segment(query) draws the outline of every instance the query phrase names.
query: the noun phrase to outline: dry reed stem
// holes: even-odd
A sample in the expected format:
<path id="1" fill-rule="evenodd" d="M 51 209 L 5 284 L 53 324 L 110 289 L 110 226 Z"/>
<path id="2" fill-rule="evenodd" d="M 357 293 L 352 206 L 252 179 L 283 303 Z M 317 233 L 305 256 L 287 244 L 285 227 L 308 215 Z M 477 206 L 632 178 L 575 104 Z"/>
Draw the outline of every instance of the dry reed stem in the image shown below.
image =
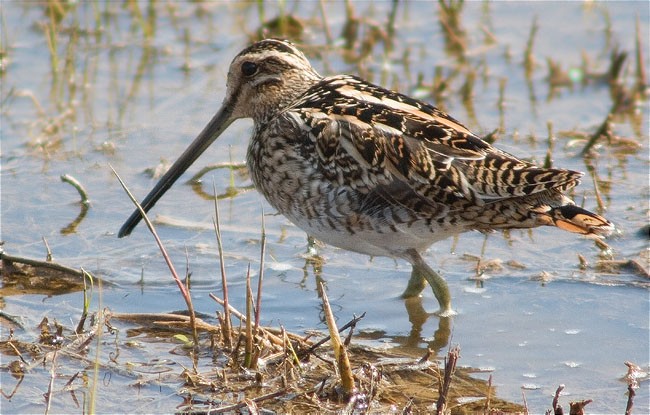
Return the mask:
<path id="1" fill-rule="evenodd" d="M 239 169 L 246 169 L 246 163 L 220 162 L 222 163 L 218 163 L 207 165 L 202 168 L 185 183 L 194 183 L 199 182 L 204 175 L 213 170 L 226 168 L 232 171 Z"/>
<path id="2" fill-rule="evenodd" d="M 346 401 L 351 396 L 354 391 L 354 378 L 352 372 L 348 354 L 344 344 L 342 343 L 333 313 L 322 281 L 320 284 L 321 288 L 323 309 L 330 335 L 331 342 L 337 366 L 342 389 Z"/>
<path id="3" fill-rule="evenodd" d="M 60 176 L 61 181 L 67 183 L 71 185 L 76 189 L 79 194 L 81 198 L 81 203 L 87 206 L 90 202 L 87 191 L 85 189 L 77 179 L 72 176 L 68 174 L 64 174 Z"/>
<path id="4" fill-rule="evenodd" d="M 51 406 L 52 397 L 54 380 L 56 376 L 56 364 L 57 350 L 54 350 L 51 362 L 50 377 L 47 391 L 44 395 L 46 402 L 45 415 L 49 413 Z"/>
<path id="5" fill-rule="evenodd" d="M 489 414 L 490 412 L 490 405 L 492 390 L 492 375 L 491 373 L 488 379 L 487 388 L 486 400 L 484 408 L 484 413 Z"/>
<path id="6" fill-rule="evenodd" d="M 561 405 L 560 407 L 559 405 L 559 397 L 562 391 L 565 387 L 565 385 L 564 384 L 560 384 L 556 390 L 552 403 L 553 412 L 557 415 L 558 411 L 562 411 Z"/>
<path id="7" fill-rule="evenodd" d="M 254 368 L 256 365 L 253 359 L 253 344 L 254 336 L 251 317 L 253 313 L 252 306 L 253 301 L 252 296 L 250 272 L 250 263 L 248 266 L 246 277 L 246 316 L 245 329 L 246 335 L 244 348 L 245 352 L 244 363 L 244 367 L 249 368 Z"/>
<path id="8" fill-rule="evenodd" d="M 587 143 L 583 149 L 582 148 L 581 155 L 583 156 L 587 155 L 591 149 L 601 137 L 611 137 L 612 135 L 611 125 L 612 115 L 612 110 L 607 115 L 605 119 L 601 124 L 594 134 L 591 135 Z M 617 106 L 615 103 L 613 107 Z"/>
<path id="9" fill-rule="evenodd" d="M 220 269 L 222 286 L 223 298 L 224 317 L 223 321 L 224 327 L 222 335 L 225 344 L 227 348 L 232 348 L 232 340 L 230 336 L 232 329 L 228 293 L 227 278 L 225 268 L 225 262 L 221 234 L 218 201 L 216 195 L 216 186 L 213 180 L 213 191 L 215 195 L 214 200 L 215 218 L 213 219 L 213 223 L 215 234 L 217 241 L 220 264 Z"/>
<path id="10" fill-rule="evenodd" d="M 555 141 L 555 137 L 553 133 L 553 125 L 552 121 L 547 121 L 547 130 L 548 134 L 547 139 L 547 151 L 543 165 L 544 168 L 552 168 L 552 156 L 554 148 Z"/>
<path id="11" fill-rule="evenodd" d="M 281 333 L 283 341 L 283 345 L 285 352 L 284 352 L 286 356 L 287 350 L 291 356 L 291 362 L 295 363 L 298 369 L 302 374 L 303 370 L 300 364 L 300 360 L 290 340 L 287 332 L 283 326 L 281 326 Z"/>
<path id="12" fill-rule="evenodd" d="M 535 37 L 539 28 L 538 22 L 538 18 L 539 17 L 535 16 L 532 23 L 524 54 L 524 65 L 526 77 L 530 79 L 535 62 L 533 54 L 533 50 Z"/>
<path id="13" fill-rule="evenodd" d="M 339 329 L 339 333 L 351 327 L 355 327 L 358 322 L 365 317 L 366 313 L 364 312 L 361 316 L 357 317 L 356 316 L 350 321 L 343 326 Z M 309 354 L 319 347 L 323 344 L 330 340 L 330 336 L 326 336 L 326 337 L 320 340 L 313 345 L 305 351 L 305 354 Z"/>
<path id="14" fill-rule="evenodd" d="M 262 221 L 260 257 L 260 262 L 258 283 L 257 290 L 256 302 L 255 311 L 255 329 L 256 333 L 260 325 L 261 311 L 262 288 L 263 284 L 264 269 L 265 261 L 264 263 L 266 248 L 266 236 L 264 216 L 264 212 L 262 209 Z"/>
<path id="15" fill-rule="evenodd" d="M 645 61 L 643 56 L 642 37 L 641 33 L 640 26 L 639 16 L 637 15 L 636 19 L 635 30 L 636 34 L 635 43 L 636 54 L 635 52 L 636 60 L 636 66 L 637 88 L 638 92 L 642 94 L 646 94 L 646 89 L 648 85 L 646 69 L 645 68 Z"/>
<path id="16" fill-rule="evenodd" d="M 182 411 L 183 414 L 190 415 L 202 415 L 208 413 L 211 415 L 217 414 L 232 413 L 239 413 L 238 410 L 247 407 L 250 409 L 249 403 L 252 402 L 256 404 L 263 401 L 279 397 L 288 392 L 285 388 L 277 391 L 273 392 L 254 398 L 242 400 L 242 401 L 235 404 L 230 405 L 217 408 L 212 408 L 208 411 L 202 409 L 194 411 L 192 410 Z"/>
<path id="17" fill-rule="evenodd" d="M 120 184 L 131 200 L 139 211 L 147 227 L 154 238 L 169 269 L 173 278 L 177 285 L 187 305 L 194 344 L 195 347 L 198 347 L 198 336 L 196 326 L 196 317 L 191 297 L 185 285 L 179 277 L 171 260 L 155 228 L 140 204 L 128 188 L 124 182 L 112 166 L 109 165 Z"/>
<path id="18" fill-rule="evenodd" d="M 53 256 L 50 248 L 46 238 L 43 236 L 42 235 L 42 240 L 45 246 L 46 250 L 46 261 L 48 262 L 52 262 L 53 260 Z"/>
<path id="19" fill-rule="evenodd" d="M 599 187 L 595 169 L 594 168 L 591 172 L 591 177 L 593 182 L 595 195 L 598 207 L 601 212 L 605 210 L 605 204 L 602 198 Z"/>
<path id="20" fill-rule="evenodd" d="M 460 347 L 457 345 L 450 349 L 445 359 L 444 376 L 443 381 L 439 385 L 439 397 L 437 401 L 436 410 L 437 415 L 442 415 L 446 412 L 448 400 L 448 395 L 453 375 L 456 367 L 457 361 L 460 356 Z"/>
<path id="21" fill-rule="evenodd" d="M 524 414 L 527 415 L 529 414 L 526 397 L 525 392 L 525 391 L 522 387 L 522 396 L 524 408 Z"/>
<path id="22" fill-rule="evenodd" d="M 90 296 L 92 296 L 93 280 L 91 275 L 85 271 L 82 266 L 81 270 L 83 277 L 83 304 L 82 313 L 78 324 L 75 330 L 75 334 L 81 334 L 83 331 L 83 327 L 84 327 L 90 305 L 90 298 L 88 294 L 88 288 L 86 284 L 86 279 L 90 280 L 90 289 L 91 293 Z"/>
<path id="23" fill-rule="evenodd" d="M 140 324 L 147 324 L 152 327 L 160 327 L 168 329 L 173 328 L 177 329 L 180 328 L 187 328 L 191 329 L 191 321 L 189 316 L 167 313 L 118 313 L 112 312 L 110 317 L 114 319 L 122 320 Z M 195 325 L 198 331 L 199 330 L 210 333 L 216 333 L 220 332 L 220 328 L 204 321 L 200 318 L 195 318 Z"/>
<path id="24" fill-rule="evenodd" d="M 325 37 L 327 45 L 331 45 L 333 42 L 333 38 L 329 25 L 325 8 L 324 0 L 319 0 L 319 10 L 321 17 L 322 22 L 322 26 L 324 30 Z"/>
<path id="25" fill-rule="evenodd" d="M 259 327 L 259 329 L 273 344 L 277 346 L 282 347 L 283 343 L 282 339 L 263 327 Z M 229 304 L 228 306 L 229 313 L 233 315 L 238 318 L 241 322 L 246 323 L 246 316 Z M 217 297 L 211 293 L 208 295 L 215 301 L 221 305 L 225 307 L 226 305 L 224 300 Z"/>
<path id="26" fill-rule="evenodd" d="M 632 411 L 634 404 L 635 390 L 632 384 L 628 384 L 628 397 L 626 406 L 625 415 L 632 415 Z"/>

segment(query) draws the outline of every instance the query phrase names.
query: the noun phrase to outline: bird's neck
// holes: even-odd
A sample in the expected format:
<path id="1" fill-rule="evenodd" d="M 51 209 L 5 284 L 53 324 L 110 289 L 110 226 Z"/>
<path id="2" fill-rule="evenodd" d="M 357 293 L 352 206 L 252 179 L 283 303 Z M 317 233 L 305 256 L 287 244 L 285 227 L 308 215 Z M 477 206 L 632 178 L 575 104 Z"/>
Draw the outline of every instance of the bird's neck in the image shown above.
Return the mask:
<path id="1" fill-rule="evenodd" d="M 266 124 L 278 114 L 291 105 L 297 100 L 314 85 L 319 82 L 322 78 L 319 74 L 314 71 L 298 73 L 293 76 L 287 77 L 280 83 L 273 83 L 262 86 L 263 90 L 258 94 L 259 102 L 254 103 L 251 109 L 254 113 L 253 118 L 256 126 Z"/>

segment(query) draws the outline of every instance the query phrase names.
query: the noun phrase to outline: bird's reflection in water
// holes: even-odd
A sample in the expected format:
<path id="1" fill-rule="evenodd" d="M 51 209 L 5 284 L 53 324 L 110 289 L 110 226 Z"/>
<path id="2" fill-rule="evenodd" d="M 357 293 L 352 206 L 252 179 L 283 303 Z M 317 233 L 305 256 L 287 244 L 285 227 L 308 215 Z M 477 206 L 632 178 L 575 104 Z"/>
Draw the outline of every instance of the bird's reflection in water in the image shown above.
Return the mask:
<path id="1" fill-rule="evenodd" d="M 411 325 L 411 329 L 409 335 L 398 342 L 408 348 L 415 348 L 424 341 L 422 334 L 422 329 L 427 320 L 431 317 L 439 319 L 437 330 L 434 332 L 433 339 L 428 341 L 428 348 L 437 352 L 444 348 L 448 345 L 451 333 L 452 323 L 452 318 L 436 316 L 434 313 L 430 313 L 425 310 L 422 304 L 422 297 L 411 297 L 404 300 L 405 307 L 408 314 Z"/>
<path id="2" fill-rule="evenodd" d="M 440 350 L 444 349 L 448 346 L 452 328 L 452 317 L 440 317 L 434 313 L 425 311 L 422 302 L 422 297 L 417 296 L 404 299 L 404 305 L 411 327 L 408 336 L 391 336 L 385 333 L 374 333 L 371 337 L 378 340 L 382 338 L 388 338 L 394 343 L 399 344 L 399 348 L 412 352 L 419 353 L 427 348 L 434 351 L 438 354 Z M 322 276 L 324 259 L 318 255 L 308 255 L 305 260 L 305 264 L 303 267 L 303 278 L 300 284 L 301 288 L 306 288 L 311 273 L 315 279 L 316 287 L 321 287 L 321 282 L 326 288 L 326 282 Z M 432 336 L 423 335 L 423 327 L 430 318 L 438 319 L 438 326 Z M 322 324 L 325 324 L 324 314 L 321 309 L 320 315 Z M 319 298 L 323 297 L 319 288 L 317 288 Z"/>

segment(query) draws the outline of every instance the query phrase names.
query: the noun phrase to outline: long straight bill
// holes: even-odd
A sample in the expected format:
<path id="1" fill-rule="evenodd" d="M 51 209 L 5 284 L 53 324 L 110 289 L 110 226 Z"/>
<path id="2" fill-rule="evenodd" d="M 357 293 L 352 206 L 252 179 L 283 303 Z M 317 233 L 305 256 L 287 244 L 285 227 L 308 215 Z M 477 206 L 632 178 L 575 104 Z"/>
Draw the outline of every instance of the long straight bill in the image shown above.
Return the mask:
<path id="1" fill-rule="evenodd" d="M 193 163 L 223 132 L 232 122 L 231 116 L 232 112 L 232 106 L 225 102 L 221 108 L 197 137 L 182 154 L 159 181 L 142 202 L 141 205 L 144 211 L 148 212 L 155 204 L 175 182 Z M 130 234 L 140 221 L 142 217 L 139 211 L 135 210 L 123 225 L 118 234 L 120 238 Z"/>

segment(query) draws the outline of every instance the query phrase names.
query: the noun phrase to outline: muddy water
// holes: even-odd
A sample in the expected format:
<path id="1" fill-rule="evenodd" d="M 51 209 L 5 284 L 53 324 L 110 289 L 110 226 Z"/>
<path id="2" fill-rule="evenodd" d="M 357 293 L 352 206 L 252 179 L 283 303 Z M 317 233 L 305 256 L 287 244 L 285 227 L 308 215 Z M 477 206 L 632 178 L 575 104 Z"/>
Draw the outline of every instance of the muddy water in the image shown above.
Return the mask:
<path id="1" fill-rule="evenodd" d="M 597 156 L 587 161 L 578 154 L 586 141 L 560 134 L 565 131 L 595 132 L 613 104 L 608 84 L 597 80 L 581 84 L 585 71 L 606 73 L 614 45 L 629 54 L 621 80 L 628 88 L 634 84 L 635 23 L 638 15 L 646 68 L 648 64 L 648 6 L 635 2 L 598 4 L 524 3 L 466 4 L 459 16 L 465 53 L 454 51 L 439 22 L 436 4 L 412 3 L 397 8 L 391 49 L 379 41 L 360 61 L 343 54 L 342 28 L 349 19 L 342 4 L 328 5 L 325 21 L 315 3 L 286 6 L 303 24 L 302 40 L 320 73 L 361 73 L 372 80 L 433 102 L 431 88 L 437 69 L 448 84 L 436 103 L 482 135 L 504 125 L 497 144 L 506 151 L 543 163 L 548 150 L 548 121 L 557 137 L 552 150 L 553 165 L 584 171 L 592 167 L 607 215 L 621 231 L 607 242 L 612 250 L 605 252 L 593 242 L 551 228 L 491 235 L 469 234 L 433 246 L 426 259 L 447 278 L 459 316 L 447 323 L 425 313 L 438 305 L 428 291 L 420 304 L 406 304 L 398 298 L 410 272 L 405 263 L 353 254 L 326 246 L 319 250 L 325 261 L 319 273 L 304 258 L 306 235 L 275 213 L 254 190 L 220 201 L 226 263 L 234 305 L 242 309 L 246 265 L 259 266 L 260 232 L 263 212 L 268 239 L 263 311 L 267 324 L 282 324 L 291 331 L 323 327 L 315 285 L 316 277 L 324 279 L 339 319 L 366 312 L 361 328 L 379 347 L 394 347 L 420 353 L 428 346 L 444 351 L 449 343 L 462 345 L 462 364 L 483 369 L 478 377 L 492 376 L 500 397 L 521 403 L 522 389 L 532 413 L 545 411 L 558 384 L 566 384 L 566 400 L 595 399 L 588 409 L 601 413 L 624 411 L 626 359 L 648 369 L 648 280 L 629 268 L 602 272 L 595 266 L 601 259 L 626 260 L 647 256 L 648 172 L 648 101 L 615 119 L 614 133 L 638 145 L 604 144 L 596 148 Z M 104 291 L 102 304 L 122 312 L 167 312 L 185 307 L 148 232 L 141 226 L 127 239 L 117 239 L 116 232 L 133 208 L 109 169 L 111 164 L 138 196 L 143 197 L 156 180 L 144 171 L 174 160 L 218 108 L 225 90 L 225 75 L 230 60 L 258 30 L 261 21 L 278 15 L 275 4 L 264 8 L 216 3 L 163 5 L 137 11 L 115 3 L 77 4 L 53 25 L 50 12 L 42 7 L 14 2 L 3 7 L 2 137 L 2 239 L 11 254 L 44 258 L 44 237 L 57 261 L 88 270 L 117 285 Z M 212 228 L 213 204 L 181 181 L 157 204 L 158 230 L 180 270 L 189 262 L 196 308 L 211 315 L 216 307 L 207 294 L 219 291 L 216 243 Z M 4 312 L 24 316 L 25 326 L 33 329 L 44 315 L 74 321 L 83 303 L 80 293 L 50 297 L 31 295 L 5 297 Z M 251 121 L 237 121 L 185 176 L 185 180 L 207 164 L 244 160 Z M 388 3 L 359 3 L 355 10 L 360 36 L 372 44 L 372 30 L 385 32 L 391 9 Z M 233 180 L 238 187 L 250 184 L 246 175 L 221 169 L 205 175 L 203 191 L 211 193 L 212 183 L 223 193 Z M 82 219 L 76 190 L 59 179 L 62 174 L 70 174 L 81 182 L 90 196 L 90 208 Z M 574 196 L 589 209 L 598 209 L 594 181 L 588 174 Z M 573 82 L 551 89 L 548 59 L 556 63 Z M 523 61 L 532 25 L 538 26 L 532 45 L 533 67 L 527 77 Z M 635 399 L 639 413 L 650 407 L 646 382 Z M 3 412 L 29 410 L 15 399 L 2 401 Z M 159 411 L 170 411 L 177 402 L 163 391 Z M 480 256 L 493 264 L 477 280 L 475 268 Z M 38 401 L 31 386 L 18 391 L 24 402 Z M 45 35 L 54 26 L 56 32 L 53 58 Z M 119 396 L 122 384 L 116 382 L 102 392 Z M 472 91 L 463 99 L 463 85 L 474 78 Z M 101 410 L 115 410 L 111 399 L 104 399 Z M 324 22 L 332 37 L 331 47 L 321 47 L 328 42 Z M 60 411 L 74 408 L 62 398 Z M 579 253 L 590 265 L 580 269 Z"/>

